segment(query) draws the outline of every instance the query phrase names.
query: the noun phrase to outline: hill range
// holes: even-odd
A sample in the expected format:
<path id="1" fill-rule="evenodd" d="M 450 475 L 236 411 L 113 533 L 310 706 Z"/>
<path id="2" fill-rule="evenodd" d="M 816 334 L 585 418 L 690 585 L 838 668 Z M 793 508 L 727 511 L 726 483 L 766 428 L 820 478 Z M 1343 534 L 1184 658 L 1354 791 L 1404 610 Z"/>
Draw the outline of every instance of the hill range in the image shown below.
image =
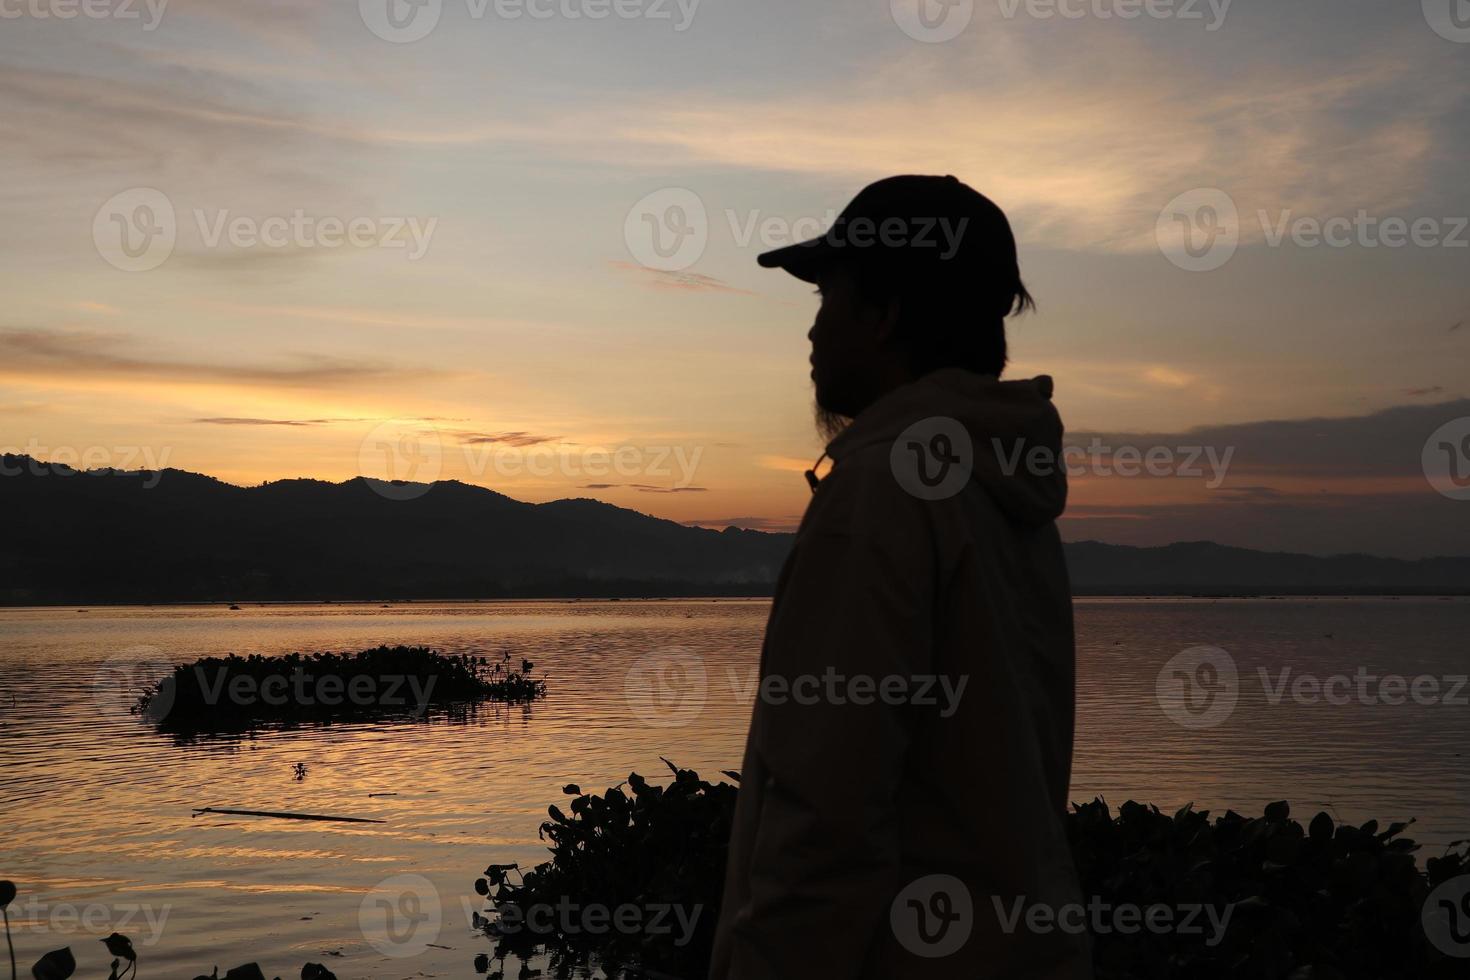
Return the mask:
<path id="1" fill-rule="evenodd" d="M 13 605 L 353 599 L 425 599 L 770 595 L 793 535 L 687 526 L 588 498 L 527 504 L 485 488 L 452 481 L 424 485 L 390 484 L 359 478 L 340 483 L 294 478 L 246 488 L 176 469 L 155 472 L 77 471 L 7 454 L 0 482 L 0 511 L 8 518 L 0 546 L 0 603 Z M 1470 594 L 1470 556 L 1405 561 L 1365 555 L 1317 556 L 1263 552 L 1197 541 L 1143 549 L 1084 540 L 1065 546 L 1076 595 Z"/>

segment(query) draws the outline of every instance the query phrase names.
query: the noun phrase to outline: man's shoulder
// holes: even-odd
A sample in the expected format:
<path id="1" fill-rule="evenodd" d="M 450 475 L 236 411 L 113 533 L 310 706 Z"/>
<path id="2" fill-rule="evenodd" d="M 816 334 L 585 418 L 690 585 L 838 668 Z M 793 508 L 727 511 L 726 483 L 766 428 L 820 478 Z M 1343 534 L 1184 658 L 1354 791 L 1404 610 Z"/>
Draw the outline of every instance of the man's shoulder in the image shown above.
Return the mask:
<path id="1" fill-rule="evenodd" d="M 858 447 L 846 454 L 821 478 L 813 505 L 813 515 L 827 528 L 840 527 L 869 532 L 886 527 L 916 525 L 925 522 L 925 502 L 906 490 L 891 464 L 888 447 L 880 445 Z"/>

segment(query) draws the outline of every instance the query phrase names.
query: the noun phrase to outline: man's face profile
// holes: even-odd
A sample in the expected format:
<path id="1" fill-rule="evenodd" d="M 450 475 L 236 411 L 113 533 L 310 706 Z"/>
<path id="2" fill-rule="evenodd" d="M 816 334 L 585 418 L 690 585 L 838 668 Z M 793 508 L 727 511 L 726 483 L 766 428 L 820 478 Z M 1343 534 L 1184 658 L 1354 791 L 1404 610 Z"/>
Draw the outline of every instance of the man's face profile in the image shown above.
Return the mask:
<path id="1" fill-rule="evenodd" d="M 892 356 L 881 343 L 888 334 L 888 323 L 883 311 L 862 296 L 854 270 L 839 264 L 832 264 L 818 276 L 818 287 L 821 303 L 808 336 L 812 344 L 811 373 L 821 425 L 826 429 L 832 416 L 852 419 L 872 400 L 882 359 Z"/>

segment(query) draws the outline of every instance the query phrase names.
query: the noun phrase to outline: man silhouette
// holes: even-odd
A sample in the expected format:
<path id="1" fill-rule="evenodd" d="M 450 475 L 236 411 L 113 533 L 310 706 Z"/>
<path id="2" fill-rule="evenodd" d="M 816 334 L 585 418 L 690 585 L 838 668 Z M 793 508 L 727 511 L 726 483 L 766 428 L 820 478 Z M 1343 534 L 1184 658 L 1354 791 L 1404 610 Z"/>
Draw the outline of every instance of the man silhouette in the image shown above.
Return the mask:
<path id="1" fill-rule="evenodd" d="M 1006 357 L 1005 318 L 1032 305 L 1020 278 L 1013 234 L 999 207 L 953 177 L 900 176 L 864 188 L 822 238 L 762 255 L 759 262 L 818 285 L 822 301 L 809 335 L 817 408 L 832 466 L 824 477 L 808 474 L 814 493 L 777 586 L 762 653 L 761 684 L 748 738 L 711 973 L 715 980 L 794 978 L 1088 978 L 1091 973 L 1076 876 L 1064 827 L 1073 738 L 1074 654 L 1070 590 L 1055 520 L 1064 508 L 1066 487 L 1050 378 L 1001 383 Z"/>

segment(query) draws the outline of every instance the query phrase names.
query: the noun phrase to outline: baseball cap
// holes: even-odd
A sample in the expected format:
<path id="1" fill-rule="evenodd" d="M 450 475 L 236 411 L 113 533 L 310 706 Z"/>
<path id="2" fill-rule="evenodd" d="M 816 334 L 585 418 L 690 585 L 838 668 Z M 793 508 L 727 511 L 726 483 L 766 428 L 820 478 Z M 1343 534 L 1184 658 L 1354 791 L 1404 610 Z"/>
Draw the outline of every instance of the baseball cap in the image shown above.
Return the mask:
<path id="1" fill-rule="evenodd" d="M 883 179 L 864 187 L 846 207 L 823 236 L 760 254 L 757 261 L 764 268 L 779 268 L 807 282 L 814 282 L 828 264 L 845 261 L 881 264 L 915 277 L 983 275 L 1000 285 L 1020 282 L 1014 235 L 1005 214 L 994 202 L 953 176 L 900 175 Z"/>

